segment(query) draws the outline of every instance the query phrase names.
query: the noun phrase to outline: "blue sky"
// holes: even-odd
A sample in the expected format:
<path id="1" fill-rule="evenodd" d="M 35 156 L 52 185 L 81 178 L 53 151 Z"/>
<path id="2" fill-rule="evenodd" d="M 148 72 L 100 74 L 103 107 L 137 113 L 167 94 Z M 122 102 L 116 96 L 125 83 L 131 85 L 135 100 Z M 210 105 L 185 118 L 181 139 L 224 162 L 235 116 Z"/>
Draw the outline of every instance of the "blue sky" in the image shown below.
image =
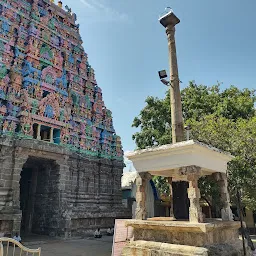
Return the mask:
<path id="1" fill-rule="evenodd" d="M 85 50 L 89 56 L 89 61 L 95 70 L 98 84 L 103 89 L 103 97 L 106 105 L 113 113 L 114 124 L 116 131 L 122 138 L 124 151 L 132 150 L 136 147 L 132 139 L 132 135 L 136 130 L 130 127 L 134 118 L 144 106 L 145 98 L 149 95 L 164 97 L 166 87 L 159 82 L 157 71 L 163 69 L 168 69 L 168 62 L 167 41 L 164 29 L 158 21 L 159 15 L 164 12 L 165 7 L 170 6 L 182 22 L 176 26 L 176 39 L 180 79 L 184 83 L 180 86 L 186 86 L 190 80 L 209 85 L 216 84 L 217 80 L 223 83 L 222 87 L 224 88 L 232 84 L 240 87 L 256 88 L 256 31 L 255 27 L 256 23 L 256 0 L 242 0 L 174 0 L 170 1 L 160 0 L 63 0 L 64 6 L 68 4 L 77 15 Z"/>

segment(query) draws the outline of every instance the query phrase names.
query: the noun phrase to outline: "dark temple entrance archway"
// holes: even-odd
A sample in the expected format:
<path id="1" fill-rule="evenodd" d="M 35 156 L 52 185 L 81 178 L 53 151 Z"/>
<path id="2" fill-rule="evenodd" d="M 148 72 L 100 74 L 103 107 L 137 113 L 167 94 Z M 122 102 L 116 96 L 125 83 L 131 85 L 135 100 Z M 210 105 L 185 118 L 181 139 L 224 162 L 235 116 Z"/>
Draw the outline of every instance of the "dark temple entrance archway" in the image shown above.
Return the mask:
<path id="1" fill-rule="evenodd" d="M 56 209 L 56 205 L 58 205 L 59 193 L 57 183 L 58 185 L 58 166 L 54 160 L 33 157 L 29 157 L 22 169 L 20 183 L 20 208 L 22 212 L 21 230 L 23 234 L 36 233 L 34 234 L 50 235 L 51 230 L 56 224 L 58 217 L 53 211 Z"/>

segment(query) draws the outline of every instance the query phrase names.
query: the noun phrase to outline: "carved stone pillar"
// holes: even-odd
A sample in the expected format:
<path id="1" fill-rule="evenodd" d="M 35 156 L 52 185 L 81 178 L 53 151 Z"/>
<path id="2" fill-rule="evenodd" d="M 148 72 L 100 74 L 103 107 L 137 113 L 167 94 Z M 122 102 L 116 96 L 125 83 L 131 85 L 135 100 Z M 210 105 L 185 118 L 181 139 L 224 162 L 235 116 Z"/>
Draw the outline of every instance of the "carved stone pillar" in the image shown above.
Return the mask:
<path id="1" fill-rule="evenodd" d="M 230 207 L 230 198 L 229 194 L 228 189 L 227 175 L 224 173 L 217 173 L 213 174 L 214 179 L 216 180 L 220 188 L 220 194 L 221 208 L 222 206 L 221 212 L 221 216 L 223 221 L 233 221 L 233 216 L 232 211 Z"/>
<path id="2" fill-rule="evenodd" d="M 53 130 L 55 129 L 51 128 L 50 131 L 50 143 L 53 143 L 54 142 L 53 137 Z"/>
<path id="3" fill-rule="evenodd" d="M 40 140 L 41 140 L 41 124 L 38 124 L 37 129 L 37 139 Z"/>
<path id="4" fill-rule="evenodd" d="M 151 179 L 151 175 L 147 173 L 139 173 L 136 179 L 137 192 L 136 193 L 136 201 L 137 205 L 136 209 L 135 218 L 139 220 L 144 220 L 147 218 L 146 201 L 146 192 L 145 194 L 146 189 L 146 185 L 148 180 Z"/>
<path id="5" fill-rule="evenodd" d="M 168 178 L 169 187 L 170 191 L 170 205 L 171 203 L 170 212 L 170 217 L 173 217 L 174 218 L 173 202 L 173 193 L 172 182 L 172 178 Z"/>
<path id="6" fill-rule="evenodd" d="M 200 203 L 200 191 L 198 187 L 198 180 L 200 176 L 197 174 L 189 174 L 188 177 L 189 185 L 188 192 L 188 196 L 190 201 L 189 214 L 189 218 L 190 222 L 197 223 L 202 223 L 203 221 L 202 208 L 201 210 Z"/>
<path id="7" fill-rule="evenodd" d="M 186 176 L 189 183 L 188 193 L 188 197 L 190 201 L 189 214 L 189 218 L 190 222 L 199 223 L 203 222 L 203 219 L 202 210 L 200 206 L 200 191 L 198 187 L 198 181 L 200 177 L 201 173 L 201 168 L 197 166 L 188 166 L 180 168 L 180 175 L 185 176 Z"/>

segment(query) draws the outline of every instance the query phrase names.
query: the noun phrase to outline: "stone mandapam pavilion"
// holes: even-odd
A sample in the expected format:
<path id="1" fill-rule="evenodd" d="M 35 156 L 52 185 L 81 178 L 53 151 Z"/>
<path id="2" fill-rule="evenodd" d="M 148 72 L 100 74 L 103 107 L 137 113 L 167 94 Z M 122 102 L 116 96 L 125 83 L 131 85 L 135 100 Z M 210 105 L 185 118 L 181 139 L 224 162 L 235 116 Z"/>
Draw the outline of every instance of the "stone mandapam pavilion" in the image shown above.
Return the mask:
<path id="1" fill-rule="evenodd" d="M 134 228 L 134 240 L 127 244 L 122 255 L 164 255 L 168 256 L 181 255 L 217 255 L 221 256 L 230 255 L 243 255 L 243 248 L 242 243 L 239 239 L 238 231 L 240 223 L 233 221 L 232 212 L 230 208 L 230 199 L 227 186 L 227 163 L 232 160 L 232 156 L 217 149 L 195 141 L 191 140 L 173 144 L 167 145 L 131 152 L 126 155 L 133 163 L 138 172 L 136 202 L 137 200 L 136 220 L 127 221 L 126 225 Z M 147 219 L 147 214 L 145 206 L 146 193 L 145 192 L 145 184 L 148 179 L 151 179 L 152 175 L 168 177 L 170 185 L 176 181 L 187 181 L 189 184 L 188 193 L 189 203 L 189 220 L 175 220 L 175 218 L 155 218 Z M 198 187 L 198 179 L 203 176 L 211 176 L 218 183 L 220 188 L 221 214 L 222 219 L 204 219 L 200 205 L 200 191 Z M 247 247 L 248 255 L 250 251 Z"/>

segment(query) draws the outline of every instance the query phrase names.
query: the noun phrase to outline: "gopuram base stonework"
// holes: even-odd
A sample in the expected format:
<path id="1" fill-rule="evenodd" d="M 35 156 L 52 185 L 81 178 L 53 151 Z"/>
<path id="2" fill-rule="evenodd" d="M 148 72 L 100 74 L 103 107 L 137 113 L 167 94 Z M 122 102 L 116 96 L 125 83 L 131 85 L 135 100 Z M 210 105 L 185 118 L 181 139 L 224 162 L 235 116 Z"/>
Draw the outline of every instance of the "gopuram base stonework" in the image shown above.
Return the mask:
<path id="1" fill-rule="evenodd" d="M 122 206 L 121 185 L 121 177 L 123 169 L 123 154 L 120 136 L 116 135 L 113 125 L 111 111 L 106 108 L 102 96 L 102 92 L 96 81 L 93 68 L 89 64 L 87 55 L 84 51 L 76 16 L 68 5 L 63 8 L 61 0 L 56 6 L 53 0 L 0 0 L 0 234 L 10 235 L 21 230 L 25 232 L 66 237 L 82 235 L 96 228 L 107 228 L 113 226 L 115 218 L 124 218 L 128 217 Z"/>
<path id="2" fill-rule="evenodd" d="M 123 163 L 119 161 L 100 158 L 88 158 L 79 156 L 62 147 L 41 142 L 28 140 L 12 140 L 10 137 L 0 138 L 1 152 L 0 160 L 1 166 L 0 209 L 0 232 L 6 235 L 10 235 L 21 230 L 26 232 L 54 236 L 60 236 L 68 238 L 72 236 L 83 236 L 99 227 L 106 228 L 113 226 L 115 218 L 125 218 L 129 217 L 123 208 L 122 201 L 122 196 L 120 190 L 120 183 L 123 167 Z"/>

